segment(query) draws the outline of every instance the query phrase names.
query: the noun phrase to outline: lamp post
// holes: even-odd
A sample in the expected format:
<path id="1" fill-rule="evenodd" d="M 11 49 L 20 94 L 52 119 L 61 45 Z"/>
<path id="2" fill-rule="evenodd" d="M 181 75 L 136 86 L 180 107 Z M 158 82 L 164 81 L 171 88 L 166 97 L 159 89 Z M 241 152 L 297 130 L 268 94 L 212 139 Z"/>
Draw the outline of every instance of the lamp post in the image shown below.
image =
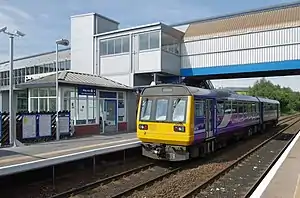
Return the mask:
<path id="1" fill-rule="evenodd" d="M 69 45 L 69 41 L 66 39 L 59 39 L 61 40 L 56 40 L 56 65 L 55 63 L 56 67 L 56 81 L 55 79 L 56 87 L 56 140 L 58 140 L 60 139 L 59 122 L 59 112 L 58 114 L 59 110 L 59 95 L 58 78 L 58 46 L 60 45 L 64 46 L 68 46 Z"/>
<path id="2" fill-rule="evenodd" d="M 10 44 L 10 58 L 9 63 L 10 61 L 9 78 L 9 114 L 10 120 L 9 124 L 10 140 L 10 145 L 15 146 L 13 147 L 17 146 L 16 143 L 16 126 L 15 103 L 13 90 L 14 86 L 13 68 L 13 64 L 14 42 L 14 37 L 21 37 L 25 36 L 25 34 L 17 30 L 14 33 L 7 31 L 7 27 L 4 27 L 0 29 L 0 33 L 3 33 L 8 35 L 9 36 Z"/>

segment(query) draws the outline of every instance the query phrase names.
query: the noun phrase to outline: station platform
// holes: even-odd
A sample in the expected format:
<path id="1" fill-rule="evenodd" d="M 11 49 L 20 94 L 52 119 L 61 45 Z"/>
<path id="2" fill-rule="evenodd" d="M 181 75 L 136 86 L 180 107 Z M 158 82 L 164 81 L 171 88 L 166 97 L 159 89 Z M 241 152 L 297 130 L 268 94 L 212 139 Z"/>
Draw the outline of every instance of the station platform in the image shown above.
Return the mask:
<path id="1" fill-rule="evenodd" d="M 300 139 L 300 131 L 278 160 L 256 189 L 251 196 L 251 198 L 300 198 Z"/>
<path id="2" fill-rule="evenodd" d="M 128 149 L 140 146 L 140 142 L 137 138 L 135 132 L 131 133 L 104 135 L 99 135 L 90 137 L 57 141 L 34 144 L 27 146 L 4 148 L 0 148 L 0 176 L 3 176 L 45 167 L 59 164 L 94 156 Z"/>

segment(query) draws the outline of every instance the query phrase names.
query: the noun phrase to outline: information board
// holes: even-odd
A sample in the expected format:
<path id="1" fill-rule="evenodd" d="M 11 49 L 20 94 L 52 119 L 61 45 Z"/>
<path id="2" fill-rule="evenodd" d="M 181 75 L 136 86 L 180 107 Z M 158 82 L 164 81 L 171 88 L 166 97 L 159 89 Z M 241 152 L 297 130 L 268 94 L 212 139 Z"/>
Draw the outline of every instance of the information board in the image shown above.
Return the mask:
<path id="1" fill-rule="evenodd" d="M 67 115 L 62 115 L 60 116 L 59 117 L 59 128 L 60 134 L 66 134 L 70 133 L 70 123 L 69 116 Z"/>
<path id="2" fill-rule="evenodd" d="M 49 114 L 42 114 L 40 115 L 39 116 L 39 135 L 40 137 L 51 136 L 51 115 Z"/>
<path id="3" fill-rule="evenodd" d="M 22 121 L 23 125 L 22 130 L 22 135 L 24 139 L 29 138 L 36 138 L 36 115 L 23 115 Z"/>

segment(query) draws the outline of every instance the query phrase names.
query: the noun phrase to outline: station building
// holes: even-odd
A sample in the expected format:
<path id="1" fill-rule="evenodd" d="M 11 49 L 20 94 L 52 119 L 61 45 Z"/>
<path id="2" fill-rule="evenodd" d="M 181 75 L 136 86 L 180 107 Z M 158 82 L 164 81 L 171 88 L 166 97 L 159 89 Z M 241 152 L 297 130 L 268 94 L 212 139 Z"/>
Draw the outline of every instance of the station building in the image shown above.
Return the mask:
<path id="1" fill-rule="evenodd" d="M 172 25 L 168 25 L 160 22 L 120 30 L 118 22 L 96 13 L 90 13 L 71 17 L 71 48 L 64 49 L 59 51 L 58 64 L 60 72 L 59 104 L 60 110 L 71 110 L 71 117 L 77 127 L 95 125 L 95 133 L 99 132 L 100 119 L 109 119 L 114 121 L 109 123 L 123 129 L 118 123 L 131 123 L 126 125 L 127 131 L 134 130 L 135 126 L 135 116 L 130 112 L 135 112 L 136 101 L 134 88 L 146 86 L 152 83 L 172 83 L 187 82 L 191 85 L 212 89 L 214 85 L 208 80 L 199 80 L 193 73 L 198 67 L 207 68 L 220 65 L 224 66 L 243 63 L 248 60 L 247 64 L 255 60 L 245 59 L 244 55 L 251 52 L 253 57 L 262 58 L 258 53 L 262 50 L 267 50 L 278 42 L 283 35 L 293 38 L 295 42 L 298 38 L 300 15 L 294 14 L 299 11 L 300 6 L 296 4 L 253 11 L 248 12 Z M 17 105 L 17 111 L 55 111 L 55 87 L 53 83 L 55 67 L 55 51 L 17 59 L 14 62 L 14 76 L 16 84 L 15 89 Z M 0 111 L 8 111 L 8 62 L 2 62 L 0 66 Z M 112 99 L 117 102 L 109 102 L 111 112 L 107 112 L 107 102 Z M 293 48 L 298 45 L 288 42 L 285 47 Z M 87 93 L 82 94 L 82 90 L 93 93 L 92 96 Z M 295 58 L 300 54 L 288 53 Z M 281 40 L 275 47 L 283 45 Z M 257 50 L 255 54 L 252 50 Z M 92 83 L 89 79 L 94 79 Z M 271 33 L 273 37 L 268 36 Z"/>

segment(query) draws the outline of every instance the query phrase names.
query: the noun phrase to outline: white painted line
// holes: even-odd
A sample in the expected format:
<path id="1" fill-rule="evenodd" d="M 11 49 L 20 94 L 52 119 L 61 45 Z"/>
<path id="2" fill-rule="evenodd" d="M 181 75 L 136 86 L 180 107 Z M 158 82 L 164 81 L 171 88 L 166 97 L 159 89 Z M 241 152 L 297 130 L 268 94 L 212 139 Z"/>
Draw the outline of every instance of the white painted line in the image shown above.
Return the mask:
<path id="1" fill-rule="evenodd" d="M 96 151 L 100 151 L 109 149 L 121 147 L 125 146 L 132 145 L 140 143 L 140 141 L 134 141 L 136 142 L 131 142 L 118 145 L 109 146 L 101 148 L 98 148 L 90 150 L 83 151 L 75 153 L 73 153 L 65 155 L 58 156 L 45 159 L 43 159 L 27 162 L 12 165 L 4 166 L 0 167 L 0 171 L 4 169 L 12 168 L 17 167 L 19 167 L 32 164 L 39 163 L 47 161 L 52 161 L 64 158 L 67 158 L 79 155 L 96 152 Z"/>
<path id="2" fill-rule="evenodd" d="M 300 196 L 300 195 L 298 191 L 299 190 L 300 190 L 299 188 L 298 190 L 298 188 L 300 184 L 300 174 L 298 174 L 297 182 L 294 193 L 294 198 L 296 198 Z"/>
<path id="3" fill-rule="evenodd" d="M 273 178 L 277 171 L 284 161 L 299 138 L 300 136 L 300 132 L 298 132 L 298 134 L 296 136 L 284 152 L 275 164 L 256 189 L 250 197 L 251 198 L 257 198 L 261 197 L 261 196 L 269 184 L 270 182 Z"/>

